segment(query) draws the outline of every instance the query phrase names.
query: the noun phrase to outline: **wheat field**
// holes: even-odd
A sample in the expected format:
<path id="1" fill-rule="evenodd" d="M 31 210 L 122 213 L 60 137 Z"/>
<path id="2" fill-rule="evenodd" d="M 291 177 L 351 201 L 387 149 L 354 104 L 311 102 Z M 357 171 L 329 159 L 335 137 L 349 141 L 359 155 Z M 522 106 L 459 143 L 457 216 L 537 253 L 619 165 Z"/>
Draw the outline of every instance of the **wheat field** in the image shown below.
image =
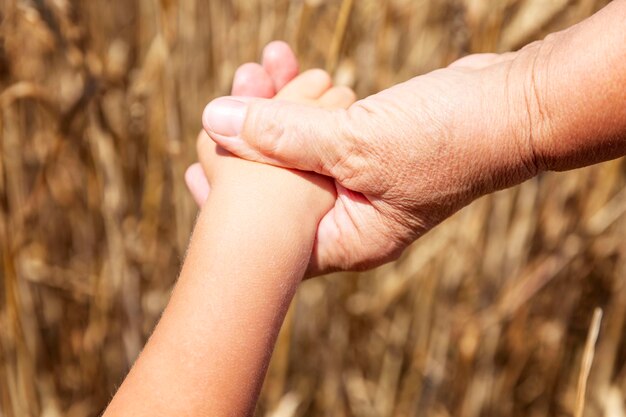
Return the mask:
<path id="1" fill-rule="evenodd" d="M 259 59 L 262 47 L 272 39 L 284 39 L 292 45 L 305 68 L 320 67 L 329 70 L 337 83 L 352 86 L 360 97 L 447 64 L 469 52 L 510 51 L 581 20 L 603 6 L 603 1 L 579 0 L 0 0 L 0 417 L 96 417 L 104 409 L 156 323 L 175 282 L 197 210 L 183 184 L 184 169 L 193 161 L 202 108 L 214 96 L 228 94 L 234 70 L 243 62 Z M 257 410 L 257 416 L 454 417 L 505 416 L 626 416 L 626 164 L 624 159 L 568 173 L 546 173 L 520 186 L 478 200 L 414 244 L 399 261 L 367 273 L 344 273 L 307 281 L 300 288 L 280 336 Z"/>

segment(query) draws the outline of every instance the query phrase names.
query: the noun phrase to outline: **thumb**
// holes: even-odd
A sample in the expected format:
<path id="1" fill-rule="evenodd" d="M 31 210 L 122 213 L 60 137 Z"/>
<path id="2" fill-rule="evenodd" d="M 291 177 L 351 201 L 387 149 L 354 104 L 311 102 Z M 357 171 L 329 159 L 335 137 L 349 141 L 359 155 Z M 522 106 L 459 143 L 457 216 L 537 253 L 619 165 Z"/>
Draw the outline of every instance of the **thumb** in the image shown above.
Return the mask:
<path id="1" fill-rule="evenodd" d="M 270 100 L 236 97 L 222 97 L 212 101 L 206 108 L 203 115 L 203 125 L 210 137 L 218 144 L 232 153 L 242 158 L 285 167 L 317 172 L 340 180 L 349 176 L 351 169 L 348 165 L 356 148 L 348 111 L 323 109 L 313 106 L 277 100 Z"/>

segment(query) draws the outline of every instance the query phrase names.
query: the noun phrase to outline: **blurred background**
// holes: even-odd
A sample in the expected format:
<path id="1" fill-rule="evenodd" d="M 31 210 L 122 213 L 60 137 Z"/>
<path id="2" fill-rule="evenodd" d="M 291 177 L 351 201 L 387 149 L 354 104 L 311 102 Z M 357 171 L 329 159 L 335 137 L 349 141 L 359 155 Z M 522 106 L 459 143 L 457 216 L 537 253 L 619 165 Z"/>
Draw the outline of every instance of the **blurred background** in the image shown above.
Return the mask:
<path id="1" fill-rule="evenodd" d="M 603 6 L 605 1 L 585 0 L 0 0 L 0 417 L 44 416 L 97 417 L 116 390 L 164 308 L 179 268 L 197 211 L 183 184 L 183 171 L 194 159 L 194 144 L 203 107 L 214 96 L 227 94 L 237 65 L 258 60 L 263 46 L 272 39 L 284 39 L 292 45 L 305 68 L 328 68 L 338 83 L 353 86 L 360 97 L 444 65 L 470 52 L 509 51 L 581 20 Z M 626 389 L 626 165 L 623 159 L 568 173 L 547 173 L 516 188 L 480 199 L 413 245 L 398 262 L 364 274 L 340 274 L 308 281 L 301 286 L 281 334 L 257 411 L 258 416 L 577 416 L 586 384 L 585 416 L 624 416 Z M 591 321 L 595 308 L 602 308 L 602 320 Z"/>

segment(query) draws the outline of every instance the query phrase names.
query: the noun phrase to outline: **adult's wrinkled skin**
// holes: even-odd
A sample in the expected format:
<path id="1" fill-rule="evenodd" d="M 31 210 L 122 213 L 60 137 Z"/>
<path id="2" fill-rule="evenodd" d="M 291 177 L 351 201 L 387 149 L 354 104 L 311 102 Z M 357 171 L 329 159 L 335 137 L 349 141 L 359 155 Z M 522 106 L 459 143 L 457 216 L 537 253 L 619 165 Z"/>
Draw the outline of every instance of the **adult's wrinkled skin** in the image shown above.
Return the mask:
<path id="1" fill-rule="evenodd" d="M 240 157 L 285 167 L 314 171 L 334 178 L 338 196 L 334 207 L 319 224 L 316 247 L 310 268 L 311 275 L 336 270 L 366 269 L 394 259 L 412 242 L 458 210 L 480 196 L 521 183 L 545 170 L 567 170 L 626 155 L 626 0 L 616 0 L 586 21 L 512 53 L 470 55 L 447 67 L 415 78 L 357 102 L 345 110 L 326 110 L 314 107 L 258 98 L 225 97 L 214 100 L 207 106 L 203 118 L 205 130 L 215 142 Z"/>

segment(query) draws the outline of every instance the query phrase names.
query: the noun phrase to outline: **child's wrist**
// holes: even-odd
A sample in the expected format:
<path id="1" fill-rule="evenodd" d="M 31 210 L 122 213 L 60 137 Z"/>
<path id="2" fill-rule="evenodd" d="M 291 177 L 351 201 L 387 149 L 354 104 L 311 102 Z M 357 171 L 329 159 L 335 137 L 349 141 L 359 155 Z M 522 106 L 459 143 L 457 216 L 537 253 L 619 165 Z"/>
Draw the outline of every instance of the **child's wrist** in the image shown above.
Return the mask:
<path id="1" fill-rule="evenodd" d="M 247 210 L 236 210 L 239 214 L 243 213 L 252 217 L 262 217 L 267 220 L 278 219 L 284 226 L 291 225 L 296 227 L 294 231 L 310 228 L 315 229 L 320 220 L 329 208 L 324 206 L 308 195 L 297 190 L 275 190 L 269 191 L 252 185 L 242 184 L 238 186 L 230 185 L 226 187 L 214 186 L 208 200 L 214 200 L 218 204 L 232 208 L 239 207 Z"/>

